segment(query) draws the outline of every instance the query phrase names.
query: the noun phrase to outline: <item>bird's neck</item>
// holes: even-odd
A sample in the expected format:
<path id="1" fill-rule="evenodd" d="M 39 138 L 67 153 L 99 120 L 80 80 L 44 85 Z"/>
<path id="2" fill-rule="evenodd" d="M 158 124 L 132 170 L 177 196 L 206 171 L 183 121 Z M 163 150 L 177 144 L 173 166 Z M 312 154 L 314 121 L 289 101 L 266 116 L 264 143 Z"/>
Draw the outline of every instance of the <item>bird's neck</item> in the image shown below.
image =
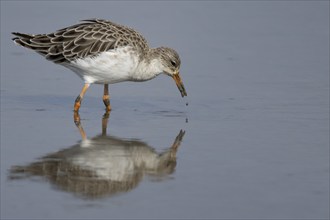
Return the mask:
<path id="1" fill-rule="evenodd" d="M 150 49 L 141 61 L 137 67 L 136 71 L 134 75 L 134 79 L 137 81 L 144 81 L 152 79 L 162 73 L 163 69 L 161 63 L 160 58 L 157 52 L 155 52 L 155 49 Z"/>

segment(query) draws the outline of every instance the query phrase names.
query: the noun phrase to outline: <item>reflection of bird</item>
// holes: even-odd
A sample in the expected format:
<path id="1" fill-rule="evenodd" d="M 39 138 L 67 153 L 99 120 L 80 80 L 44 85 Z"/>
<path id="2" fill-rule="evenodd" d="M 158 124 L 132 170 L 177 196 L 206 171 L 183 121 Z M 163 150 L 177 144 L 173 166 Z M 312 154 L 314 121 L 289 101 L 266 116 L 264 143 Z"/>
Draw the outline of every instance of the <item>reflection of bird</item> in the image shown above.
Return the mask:
<path id="1" fill-rule="evenodd" d="M 85 84 L 80 94 L 75 101 L 74 110 L 78 112 L 84 95 L 91 84 L 104 84 L 104 92 L 103 99 L 107 111 L 111 110 L 109 98 L 108 85 L 114 83 L 125 81 L 144 81 L 152 79 L 162 72 L 172 77 L 175 81 L 181 93 L 182 97 L 187 95 L 183 84 L 180 77 L 179 72 L 181 62 L 178 54 L 175 50 L 166 47 L 150 48 L 142 35 L 130 28 L 109 21 L 98 19 L 84 20 L 82 23 L 61 29 L 53 33 L 32 35 L 14 32 L 17 37 L 13 38 L 14 42 L 22 46 L 33 50 L 42 55 L 49 60 L 62 65 L 74 71 L 78 76 L 84 80 Z"/>
<path id="2" fill-rule="evenodd" d="M 25 166 L 13 166 L 10 172 L 10 179 L 18 179 L 39 176 L 43 177 L 49 180 L 53 185 L 62 190 L 68 191 L 85 198 L 97 198 L 112 195 L 116 193 L 128 191 L 136 187 L 145 174 L 151 176 L 162 179 L 175 171 L 176 163 L 176 153 L 179 146 L 185 133 L 184 131 L 180 131 L 171 147 L 163 153 L 159 154 L 151 147 L 144 142 L 134 139 L 124 139 L 113 136 L 106 135 L 104 128 L 102 134 L 90 139 L 85 138 L 84 132 L 80 124 L 78 126 L 82 134 L 83 140 L 78 144 L 57 152 L 45 156 L 37 161 Z"/>

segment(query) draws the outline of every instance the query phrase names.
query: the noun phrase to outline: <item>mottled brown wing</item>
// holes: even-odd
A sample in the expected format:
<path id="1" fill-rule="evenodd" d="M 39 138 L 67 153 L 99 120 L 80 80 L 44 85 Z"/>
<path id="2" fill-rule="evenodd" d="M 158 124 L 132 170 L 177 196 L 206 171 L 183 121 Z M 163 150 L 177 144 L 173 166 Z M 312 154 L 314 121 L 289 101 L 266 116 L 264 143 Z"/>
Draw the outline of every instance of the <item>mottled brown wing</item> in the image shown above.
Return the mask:
<path id="1" fill-rule="evenodd" d="M 50 60 L 56 63 L 68 62 L 79 58 L 83 58 L 89 56 L 94 56 L 102 52 L 117 48 L 117 47 L 129 45 L 139 50 L 145 50 L 148 46 L 146 40 L 136 31 L 130 28 L 116 24 L 110 21 L 95 19 L 90 20 L 84 20 L 82 23 L 61 29 L 53 33 L 49 34 L 32 35 L 17 33 L 12 33 L 18 37 L 12 39 L 18 44 L 36 51 L 46 57 L 46 59 Z"/>

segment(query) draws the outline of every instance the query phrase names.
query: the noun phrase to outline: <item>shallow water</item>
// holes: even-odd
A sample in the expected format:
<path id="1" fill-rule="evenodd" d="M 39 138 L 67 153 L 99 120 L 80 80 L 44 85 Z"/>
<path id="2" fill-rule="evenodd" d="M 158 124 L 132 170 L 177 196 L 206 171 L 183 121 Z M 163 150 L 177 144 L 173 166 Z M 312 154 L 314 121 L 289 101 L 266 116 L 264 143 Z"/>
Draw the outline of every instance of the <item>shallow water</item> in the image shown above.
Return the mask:
<path id="1" fill-rule="evenodd" d="M 312 219 L 329 218 L 329 2 L 288 1 L 180 2 L 88 2 L 36 1 L 1 1 L 1 218 L 247 218 L 285 218 Z M 103 117 L 102 86 L 93 85 L 87 93 L 80 112 L 81 124 L 77 127 L 73 121 L 73 102 L 82 87 L 82 82 L 70 71 L 46 61 L 40 56 L 12 44 L 10 32 L 15 31 L 34 33 L 50 32 L 83 19 L 92 17 L 106 18 L 134 27 L 146 36 L 152 46 L 166 45 L 175 48 L 180 54 L 182 62 L 181 73 L 188 94 L 188 98 L 182 99 L 172 79 L 162 75 L 145 83 L 123 83 L 110 86 L 112 111 L 108 119 Z"/>

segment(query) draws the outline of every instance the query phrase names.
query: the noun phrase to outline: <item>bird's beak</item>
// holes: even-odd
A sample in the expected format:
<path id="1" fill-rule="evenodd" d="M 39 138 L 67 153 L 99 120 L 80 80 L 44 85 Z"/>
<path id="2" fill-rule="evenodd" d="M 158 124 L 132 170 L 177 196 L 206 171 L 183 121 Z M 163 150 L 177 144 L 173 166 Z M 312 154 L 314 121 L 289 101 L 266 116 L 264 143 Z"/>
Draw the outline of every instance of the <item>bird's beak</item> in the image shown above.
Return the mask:
<path id="1" fill-rule="evenodd" d="M 184 86 L 180 76 L 178 71 L 177 73 L 173 74 L 172 77 L 174 80 L 180 92 L 182 97 L 187 96 L 187 94 Z"/>

